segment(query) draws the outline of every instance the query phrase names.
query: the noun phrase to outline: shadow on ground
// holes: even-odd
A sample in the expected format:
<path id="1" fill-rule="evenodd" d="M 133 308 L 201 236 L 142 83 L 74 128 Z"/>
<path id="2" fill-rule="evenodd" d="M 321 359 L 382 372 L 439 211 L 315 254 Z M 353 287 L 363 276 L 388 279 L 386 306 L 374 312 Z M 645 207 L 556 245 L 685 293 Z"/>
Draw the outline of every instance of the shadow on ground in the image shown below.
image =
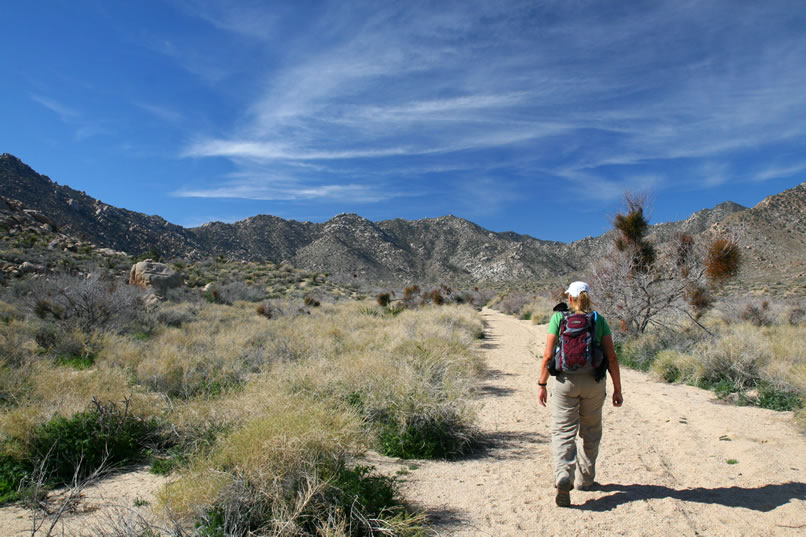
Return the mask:
<path id="1" fill-rule="evenodd" d="M 499 431 L 481 436 L 472 452 L 460 458 L 464 460 L 473 460 L 485 458 L 490 458 L 499 460 L 514 459 L 533 456 L 535 450 L 549 443 L 549 438 L 541 434 L 530 432 Z"/>
<path id="2" fill-rule="evenodd" d="M 724 505 L 722 506 L 744 508 L 762 512 L 769 512 L 793 500 L 806 500 L 806 483 L 790 482 L 779 484 L 771 484 L 756 488 L 731 487 L 705 488 L 701 487 L 681 490 L 673 489 L 665 486 L 633 484 L 626 485 L 616 484 L 600 485 L 594 490 L 615 493 L 602 497 L 589 500 L 577 506 L 581 509 L 595 511 L 609 511 L 623 504 L 636 501 L 671 498 L 689 502 Z"/>

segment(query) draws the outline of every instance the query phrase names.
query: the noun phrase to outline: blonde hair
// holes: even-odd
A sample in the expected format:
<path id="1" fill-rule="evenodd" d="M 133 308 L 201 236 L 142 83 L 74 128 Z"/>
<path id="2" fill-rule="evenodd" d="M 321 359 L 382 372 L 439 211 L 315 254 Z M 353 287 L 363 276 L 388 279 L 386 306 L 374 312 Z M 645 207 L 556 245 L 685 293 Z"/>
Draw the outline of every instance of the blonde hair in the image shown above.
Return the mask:
<path id="1" fill-rule="evenodd" d="M 587 291 L 581 291 L 578 297 L 574 298 L 569 296 L 569 307 L 576 313 L 590 313 L 593 309 L 593 304 Z M 570 299 L 574 299 L 572 303 Z"/>

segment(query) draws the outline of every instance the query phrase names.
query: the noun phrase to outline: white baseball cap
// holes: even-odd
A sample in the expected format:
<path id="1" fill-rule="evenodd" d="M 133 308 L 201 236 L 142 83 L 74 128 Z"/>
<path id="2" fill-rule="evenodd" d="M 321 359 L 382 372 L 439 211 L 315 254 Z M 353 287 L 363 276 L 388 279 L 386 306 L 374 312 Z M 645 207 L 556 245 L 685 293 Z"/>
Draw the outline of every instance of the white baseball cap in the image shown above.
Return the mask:
<path id="1" fill-rule="evenodd" d="M 576 298 L 584 291 L 590 293 L 590 288 L 588 284 L 584 282 L 580 281 L 575 281 L 569 285 L 566 294 L 572 297 Z"/>

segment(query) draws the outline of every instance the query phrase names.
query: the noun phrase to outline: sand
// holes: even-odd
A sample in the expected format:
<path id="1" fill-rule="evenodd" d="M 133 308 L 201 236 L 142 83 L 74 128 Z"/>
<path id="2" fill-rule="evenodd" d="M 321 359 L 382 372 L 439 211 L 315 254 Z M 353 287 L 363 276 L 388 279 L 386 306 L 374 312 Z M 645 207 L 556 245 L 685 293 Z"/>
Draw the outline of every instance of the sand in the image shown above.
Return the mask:
<path id="1" fill-rule="evenodd" d="M 439 536 L 549 536 L 602 535 L 635 536 L 781 536 L 806 535 L 806 438 L 797 430 L 791 413 L 722 404 L 712 393 L 693 387 L 656 382 L 643 373 L 622 369 L 624 406 L 615 409 L 609 399 L 612 388 L 608 380 L 608 398 L 604 414 L 604 432 L 597 469 L 598 488 L 589 492 L 571 491 L 572 508 L 558 508 L 554 503 L 550 441 L 550 409 L 538 405 L 538 365 L 545 343 L 546 328 L 489 310 L 483 310 L 487 337 L 483 345 L 491 374 L 481 393 L 480 425 L 490 444 L 483 452 L 464 460 L 447 462 L 421 461 L 405 476 L 404 491 L 417 507 L 429 512 Z"/>
<path id="2" fill-rule="evenodd" d="M 400 477 L 403 492 L 415 507 L 429 514 L 436 535 L 456 537 L 485 536 L 806 536 L 806 438 L 797 430 L 791 413 L 722 404 L 712 393 L 692 387 L 660 383 L 641 373 L 622 369 L 624 406 L 617 409 L 606 403 L 597 479 L 599 486 L 590 492 L 571 491 L 572 508 L 555 507 L 549 440 L 550 410 L 537 403 L 538 356 L 542 354 L 546 329 L 490 310 L 482 311 L 487 333 L 481 345 L 490 371 L 478 398 L 480 425 L 487 447 L 459 461 L 406 461 L 370 456 L 370 462 Z M 86 492 L 81 509 L 64 517 L 68 535 L 91 535 L 92 524 L 108 514 L 133 509 L 135 503 L 153 502 L 153 493 L 165 480 L 141 470 L 107 478 Z M 30 535 L 30 513 L 16 505 L 0 508 L 0 535 Z"/>

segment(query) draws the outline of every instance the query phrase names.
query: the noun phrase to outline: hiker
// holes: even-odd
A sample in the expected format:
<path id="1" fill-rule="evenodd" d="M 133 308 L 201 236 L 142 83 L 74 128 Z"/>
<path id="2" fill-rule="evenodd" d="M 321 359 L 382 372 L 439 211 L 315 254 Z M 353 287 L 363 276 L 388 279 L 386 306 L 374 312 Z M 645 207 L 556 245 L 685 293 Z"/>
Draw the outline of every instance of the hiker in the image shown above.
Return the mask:
<path id="1" fill-rule="evenodd" d="M 545 407 L 548 398 L 547 385 L 551 372 L 555 374 L 552 386 L 552 404 L 551 443 L 555 467 L 554 474 L 557 506 L 570 507 L 570 490 L 574 488 L 575 470 L 578 460 L 580 478 L 575 486 L 582 490 L 590 490 L 594 484 L 596 459 L 602 434 L 602 410 L 606 395 L 606 372 L 610 373 L 613 386 L 612 404 L 619 408 L 623 402 L 618 360 L 614 347 L 611 332 L 605 318 L 592 309 L 589 285 L 584 282 L 577 281 L 570 284 L 566 292 L 569 305 L 568 311 L 557 311 L 550 320 L 539 380 L 539 403 Z M 573 327 L 578 327 L 582 339 L 578 345 L 574 339 Z M 582 440 L 582 448 L 578 457 L 576 442 L 577 431 Z M 583 340 L 587 336 L 587 347 Z"/>

